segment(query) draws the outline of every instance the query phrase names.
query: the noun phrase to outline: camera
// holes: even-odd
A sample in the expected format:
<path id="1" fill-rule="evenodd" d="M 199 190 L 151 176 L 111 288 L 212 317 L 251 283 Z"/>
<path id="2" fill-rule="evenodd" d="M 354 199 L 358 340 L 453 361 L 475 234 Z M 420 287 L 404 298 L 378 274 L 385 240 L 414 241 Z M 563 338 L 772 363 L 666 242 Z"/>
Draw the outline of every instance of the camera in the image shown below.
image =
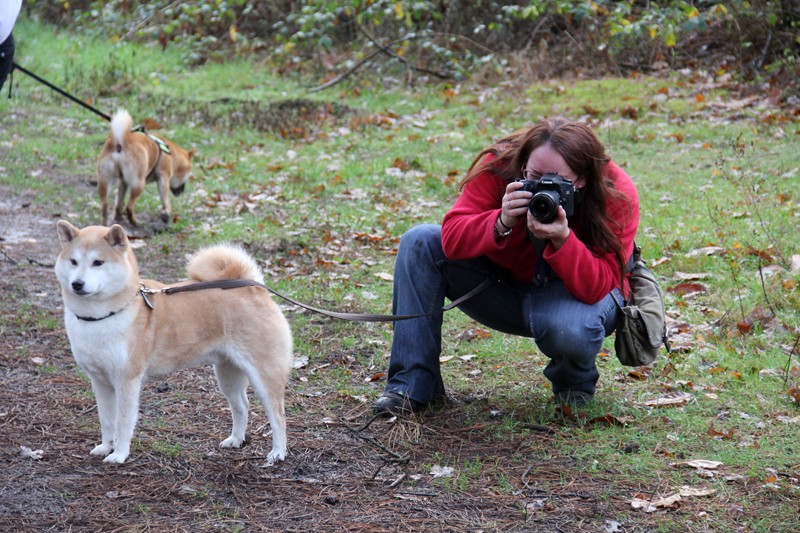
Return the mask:
<path id="1" fill-rule="evenodd" d="M 555 173 L 547 173 L 537 180 L 520 180 L 523 184 L 522 190 L 533 192 L 529 207 L 531 214 L 539 221 L 543 223 L 550 223 L 557 215 L 559 204 L 563 207 L 568 217 L 574 213 L 575 187 L 573 182 Z"/>

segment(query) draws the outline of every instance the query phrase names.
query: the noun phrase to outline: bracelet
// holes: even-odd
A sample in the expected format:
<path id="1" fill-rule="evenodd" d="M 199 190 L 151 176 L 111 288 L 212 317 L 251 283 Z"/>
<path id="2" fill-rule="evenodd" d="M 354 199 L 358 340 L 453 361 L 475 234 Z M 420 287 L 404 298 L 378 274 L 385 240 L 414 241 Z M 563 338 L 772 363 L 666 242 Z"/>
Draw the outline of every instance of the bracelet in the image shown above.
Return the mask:
<path id="1" fill-rule="evenodd" d="M 512 233 L 512 228 L 505 225 L 502 221 L 500 215 L 494 225 L 494 230 L 499 238 L 504 238 L 508 236 Z M 501 232 L 498 227 L 497 222 L 506 230 Z"/>
<path id="2" fill-rule="evenodd" d="M 498 221 L 503 228 L 507 231 L 511 230 L 513 228 L 504 224 L 502 220 L 502 212 L 498 217 L 497 221 Z"/>

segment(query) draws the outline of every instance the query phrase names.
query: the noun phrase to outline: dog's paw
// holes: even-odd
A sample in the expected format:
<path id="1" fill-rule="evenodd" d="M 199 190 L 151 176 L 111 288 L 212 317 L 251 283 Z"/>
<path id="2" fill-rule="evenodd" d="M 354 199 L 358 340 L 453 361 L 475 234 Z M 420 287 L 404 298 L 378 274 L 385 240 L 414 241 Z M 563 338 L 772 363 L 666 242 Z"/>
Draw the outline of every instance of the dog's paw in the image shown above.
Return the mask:
<path id="1" fill-rule="evenodd" d="M 124 463 L 129 454 L 125 453 L 114 452 L 106 457 L 103 462 L 111 464 L 120 464 Z"/>
<path id="2" fill-rule="evenodd" d="M 220 443 L 220 447 L 225 448 L 240 448 L 244 442 L 244 439 L 235 437 L 232 435 Z"/>
<path id="3" fill-rule="evenodd" d="M 265 462 L 262 466 L 265 467 L 269 467 L 273 466 L 278 462 L 282 462 L 285 458 L 285 451 L 272 450 L 268 455 Z"/>
<path id="4" fill-rule="evenodd" d="M 106 456 L 112 452 L 113 448 L 110 444 L 103 443 L 97 446 L 91 450 L 90 455 L 96 456 L 99 455 Z"/>

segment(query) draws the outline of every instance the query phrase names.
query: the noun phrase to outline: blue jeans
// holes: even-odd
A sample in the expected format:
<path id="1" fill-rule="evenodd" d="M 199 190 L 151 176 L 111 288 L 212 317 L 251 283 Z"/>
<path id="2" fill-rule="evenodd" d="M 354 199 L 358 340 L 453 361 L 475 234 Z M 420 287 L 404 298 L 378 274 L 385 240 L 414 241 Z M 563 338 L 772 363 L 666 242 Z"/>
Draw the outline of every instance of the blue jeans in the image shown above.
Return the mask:
<path id="1" fill-rule="evenodd" d="M 394 273 L 393 314 L 434 314 L 428 317 L 395 322 L 386 391 L 405 395 L 416 401 L 427 404 L 445 394 L 440 368 L 442 313 L 434 313 L 444 305 L 445 298 L 454 300 L 470 291 L 489 277 L 501 281 L 458 306 L 461 311 L 485 326 L 506 333 L 533 338 L 541 352 L 551 360 L 543 372 L 552 384 L 554 393 L 565 391 L 582 391 L 593 395 L 599 375 L 595 362 L 605 337 L 614 332 L 618 307 L 610 294 L 594 305 L 583 303 L 568 292 L 559 279 L 544 286 L 520 283 L 486 257 L 467 260 L 449 260 L 442 250 L 441 225 L 426 224 L 414 227 L 401 238 Z"/>

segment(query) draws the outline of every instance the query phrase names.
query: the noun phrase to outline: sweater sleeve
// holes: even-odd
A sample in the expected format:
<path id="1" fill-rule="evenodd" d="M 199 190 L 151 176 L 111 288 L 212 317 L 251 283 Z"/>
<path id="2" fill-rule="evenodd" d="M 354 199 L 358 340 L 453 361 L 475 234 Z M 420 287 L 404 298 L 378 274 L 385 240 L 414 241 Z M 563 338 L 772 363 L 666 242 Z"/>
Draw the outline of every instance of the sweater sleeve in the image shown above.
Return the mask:
<path id="1" fill-rule="evenodd" d="M 445 254 L 452 259 L 469 259 L 486 255 L 491 255 L 502 247 L 503 241 L 498 242 L 494 236 L 494 226 L 501 209 L 502 196 L 505 190 L 505 181 L 488 172 L 484 172 L 467 184 L 453 206 L 446 214 L 442 223 L 442 243 Z"/>

